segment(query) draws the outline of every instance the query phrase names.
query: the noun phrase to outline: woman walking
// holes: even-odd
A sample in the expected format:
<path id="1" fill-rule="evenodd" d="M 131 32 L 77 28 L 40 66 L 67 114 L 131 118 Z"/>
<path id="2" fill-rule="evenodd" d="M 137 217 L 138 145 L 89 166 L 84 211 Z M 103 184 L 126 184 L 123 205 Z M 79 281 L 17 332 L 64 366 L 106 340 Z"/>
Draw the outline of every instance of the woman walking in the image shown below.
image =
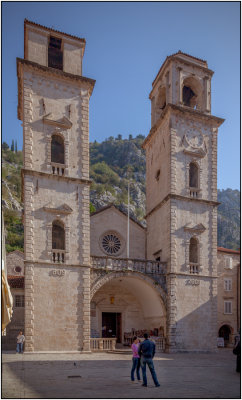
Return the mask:
<path id="1" fill-rule="evenodd" d="M 140 381 L 140 357 L 138 353 L 139 345 L 139 340 L 135 335 L 133 338 L 133 342 L 131 346 L 132 351 L 133 353 L 132 362 L 131 377 L 131 381 L 135 381 L 134 374 L 136 369 L 137 380 Z"/>

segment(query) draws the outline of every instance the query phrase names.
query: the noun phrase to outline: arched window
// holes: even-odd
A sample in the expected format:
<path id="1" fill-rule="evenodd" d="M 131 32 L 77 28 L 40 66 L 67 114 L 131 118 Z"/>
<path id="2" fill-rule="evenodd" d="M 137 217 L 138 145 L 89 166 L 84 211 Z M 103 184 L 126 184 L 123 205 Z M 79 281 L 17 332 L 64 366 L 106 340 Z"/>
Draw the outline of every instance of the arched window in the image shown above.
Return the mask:
<path id="1" fill-rule="evenodd" d="M 57 135 L 52 135 L 51 146 L 51 162 L 60 164 L 64 164 L 65 163 L 64 156 L 64 140 L 61 136 Z"/>
<path id="2" fill-rule="evenodd" d="M 194 109 L 202 109 L 202 98 L 203 94 L 202 88 L 200 83 L 197 78 L 191 77 L 187 77 L 189 78 L 184 79 L 183 84 L 182 94 L 183 104 Z"/>
<path id="3" fill-rule="evenodd" d="M 52 226 L 52 249 L 65 250 L 65 231 L 64 226 L 61 221 L 53 221 Z"/>
<path id="4" fill-rule="evenodd" d="M 157 112 L 159 112 L 159 111 L 164 109 L 166 105 L 166 89 L 167 88 L 163 87 L 159 89 L 159 93 L 157 98 L 156 103 Z"/>
<path id="5" fill-rule="evenodd" d="M 190 273 L 193 274 L 198 274 L 198 241 L 196 238 L 192 238 L 190 239 L 189 250 L 189 255 Z"/>
<path id="6" fill-rule="evenodd" d="M 198 181 L 199 171 L 198 166 L 193 162 L 191 162 L 189 168 L 189 187 L 192 188 L 198 188 L 199 186 L 199 179 Z"/>

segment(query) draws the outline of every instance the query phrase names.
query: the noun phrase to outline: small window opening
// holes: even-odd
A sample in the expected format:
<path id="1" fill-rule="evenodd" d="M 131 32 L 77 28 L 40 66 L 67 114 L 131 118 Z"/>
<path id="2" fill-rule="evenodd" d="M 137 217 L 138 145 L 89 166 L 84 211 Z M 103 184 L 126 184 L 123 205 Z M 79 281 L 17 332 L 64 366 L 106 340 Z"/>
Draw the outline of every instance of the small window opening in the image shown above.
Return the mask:
<path id="1" fill-rule="evenodd" d="M 157 256 L 156 261 L 161 261 L 160 257 L 158 257 Z"/>
<path id="2" fill-rule="evenodd" d="M 22 269 L 20 266 L 16 266 L 14 269 L 15 272 L 17 273 L 21 273 Z"/>
<path id="3" fill-rule="evenodd" d="M 189 187 L 192 188 L 198 188 L 198 168 L 196 164 L 194 163 L 190 163 L 189 170 Z"/>
<path id="4" fill-rule="evenodd" d="M 63 138 L 58 135 L 54 135 L 52 136 L 51 147 L 51 162 L 57 163 L 60 164 L 64 164 L 64 142 Z"/>
<path id="5" fill-rule="evenodd" d="M 155 179 L 158 181 L 160 177 L 160 169 L 159 169 L 156 174 Z"/>
<path id="6" fill-rule="evenodd" d="M 19 307 L 23 308 L 25 305 L 25 300 L 24 295 L 15 295 L 15 307 Z"/>
<path id="7" fill-rule="evenodd" d="M 48 66 L 54 68 L 58 69 L 63 70 L 63 57 L 62 44 L 62 40 L 58 38 L 52 36 L 51 35 L 49 39 L 48 56 Z"/>
<path id="8" fill-rule="evenodd" d="M 52 249 L 66 250 L 65 249 L 65 232 L 63 224 L 59 221 L 54 221 L 52 225 Z"/>
<path id="9" fill-rule="evenodd" d="M 189 87 L 188 86 L 184 86 L 183 89 L 183 102 L 185 106 L 187 106 L 191 107 L 195 106 L 194 101 L 196 99 L 196 95 L 193 90 Z"/>
<path id="10" fill-rule="evenodd" d="M 193 263 L 196 264 L 198 263 L 198 243 L 196 239 L 195 238 L 191 238 L 190 240 L 189 251 L 189 262 L 193 264 Z"/>
<path id="11" fill-rule="evenodd" d="M 166 107 L 166 89 L 167 88 L 163 87 L 159 89 L 159 92 L 156 103 L 157 111 L 162 110 Z"/>

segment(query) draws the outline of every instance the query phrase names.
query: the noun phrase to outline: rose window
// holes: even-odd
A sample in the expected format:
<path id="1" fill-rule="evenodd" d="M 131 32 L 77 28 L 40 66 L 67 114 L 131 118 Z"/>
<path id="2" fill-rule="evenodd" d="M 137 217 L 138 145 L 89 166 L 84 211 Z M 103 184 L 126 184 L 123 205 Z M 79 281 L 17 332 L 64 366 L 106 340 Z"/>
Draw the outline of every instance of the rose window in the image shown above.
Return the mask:
<path id="1" fill-rule="evenodd" d="M 103 249 L 106 253 L 110 255 L 114 255 L 118 253 L 120 250 L 121 246 L 121 242 L 119 238 L 114 234 L 110 233 L 111 234 L 106 234 L 102 239 L 102 245 Z"/>

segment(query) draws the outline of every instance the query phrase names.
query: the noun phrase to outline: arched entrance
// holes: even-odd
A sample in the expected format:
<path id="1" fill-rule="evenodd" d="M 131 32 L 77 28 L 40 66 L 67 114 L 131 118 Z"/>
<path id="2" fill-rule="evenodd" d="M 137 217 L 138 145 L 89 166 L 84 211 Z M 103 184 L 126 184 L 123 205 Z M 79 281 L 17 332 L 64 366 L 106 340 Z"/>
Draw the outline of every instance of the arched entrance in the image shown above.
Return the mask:
<path id="1" fill-rule="evenodd" d="M 232 333 L 232 331 L 229 325 L 222 325 L 219 330 L 219 335 L 217 336 L 225 338 L 224 339 L 224 344 L 226 348 L 230 342 L 230 336 Z"/>
<path id="2" fill-rule="evenodd" d="M 152 336 L 165 336 L 166 332 L 166 321 L 165 294 L 162 288 L 158 285 L 152 279 L 140 274 L 119 272 L 109 274 L 101 279 L 92 290 L 91 309 L 91 337 L 117 337 L 117 343 L 124 344 L 129 344 L 132 336 L 135 335 L 142 336 L 145 331 L 149 332 Z"/>

